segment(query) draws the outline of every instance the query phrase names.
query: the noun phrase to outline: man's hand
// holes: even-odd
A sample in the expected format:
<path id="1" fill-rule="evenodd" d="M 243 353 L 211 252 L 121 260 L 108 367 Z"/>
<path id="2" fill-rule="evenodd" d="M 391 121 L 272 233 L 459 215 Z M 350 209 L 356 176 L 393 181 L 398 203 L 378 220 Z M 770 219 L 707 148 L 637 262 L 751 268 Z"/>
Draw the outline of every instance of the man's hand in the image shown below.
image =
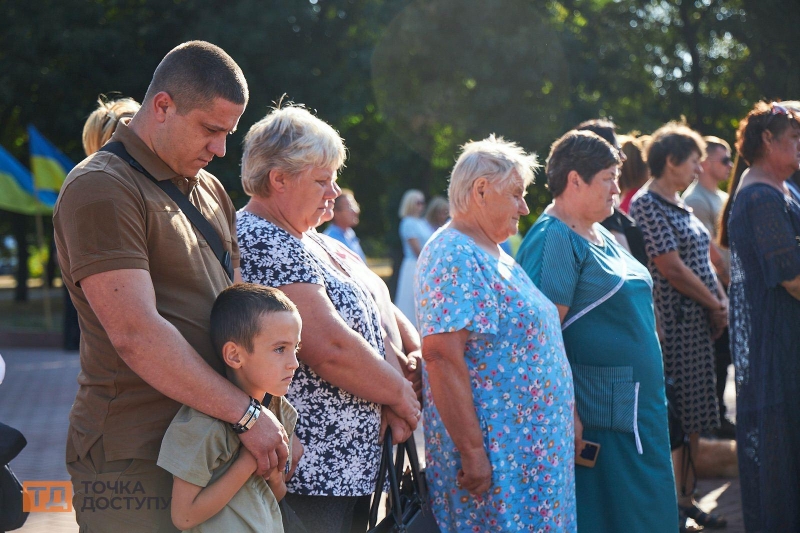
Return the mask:
<path id="1" fill-rule="evenodd" d="M 382 444 L 384 438 L 386 427 L 391 427 L 393 444 L 396 444 L 404 442 L 412 435 L 413 431 L 411 427 L 401 418 L 395 414 L 389 406 L 383 406 L 381 416 L 381 426 L 379 440 Z"/>
<path id="2" fill-rule="evenodd" d="M 488 491 L 491 486 L 492 468 L 485 449 L 482 448 L 466 453 L 461 452 L 462 468 L 458 471 L 456 483 L 461 488 L 468 491 L 472 496 L 477 497 Z"/>
<path id="3" fill-rule="evenodd" d="M 261 415 L 251 429 L 239 435 L 242 443 L 252 454 L 256 459 L 258 465 L 256 473 L 263 476 L 276 467 L 283 473 L 288 456 L 289 450 L 288 445 L 289 441 L 285 430 L 272 412 L 267 409 L 262 409 Z"/>
<path id="4" fill-rule="evenodd" d="M 402 379 L 403 384 L 400 395 L 397 401 L 389 405 L 396 415 L 401 418 L 411 427 L 412 431 L 416 429 L 418 423 L 421 417 L 421 404 L 417 399 L 417 395 L 409 381 Z"/>

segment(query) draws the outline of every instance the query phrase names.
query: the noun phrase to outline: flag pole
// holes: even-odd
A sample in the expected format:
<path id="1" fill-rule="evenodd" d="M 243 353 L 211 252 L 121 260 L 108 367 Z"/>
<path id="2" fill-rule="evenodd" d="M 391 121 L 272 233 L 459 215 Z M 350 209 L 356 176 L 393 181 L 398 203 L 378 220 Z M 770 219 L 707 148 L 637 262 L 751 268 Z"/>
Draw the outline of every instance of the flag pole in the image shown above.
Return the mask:
<path id="1" fill-rule="evenodd" d="M 42 276 L 42 285 L 45 320 L 45 326 L 47 331 L 51 331 L 53 326 L 52 313 L 52 309 L 48 284 L 47 281 L 47 267 L 46 263 L 43 263 Z M 37 237 L 37 240 L 40 252 L 39 257 L 45 248 L 42 216 L 40 212 L 37 212 L 35 216 Z"/>

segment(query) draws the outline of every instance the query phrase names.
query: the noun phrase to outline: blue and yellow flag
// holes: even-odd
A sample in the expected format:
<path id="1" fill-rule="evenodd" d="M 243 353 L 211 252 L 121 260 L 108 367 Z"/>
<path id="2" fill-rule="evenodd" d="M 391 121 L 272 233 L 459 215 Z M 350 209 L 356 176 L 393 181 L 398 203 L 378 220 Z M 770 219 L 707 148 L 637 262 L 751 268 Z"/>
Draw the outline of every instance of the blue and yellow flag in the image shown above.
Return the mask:
<path id="1" fill-rule="evenodd" d="M 34 126 L 28 125 L 29 145 L 34 186 L 37 191 L 49 191 L 57 195 L 67 175 L 74 168 L 74 163 L 70 160 L 36 130 Z"/>
<path id="2" fill-rule="evenodd" d="M 29 171 L 0 145 L 0 208 L 8 211 L 30 215 L 52 213 L 52 204 L 56 199 L 52 197 L 52 202 L 49 206 L 38 200 L 33 194 L 33 179 Z"/>

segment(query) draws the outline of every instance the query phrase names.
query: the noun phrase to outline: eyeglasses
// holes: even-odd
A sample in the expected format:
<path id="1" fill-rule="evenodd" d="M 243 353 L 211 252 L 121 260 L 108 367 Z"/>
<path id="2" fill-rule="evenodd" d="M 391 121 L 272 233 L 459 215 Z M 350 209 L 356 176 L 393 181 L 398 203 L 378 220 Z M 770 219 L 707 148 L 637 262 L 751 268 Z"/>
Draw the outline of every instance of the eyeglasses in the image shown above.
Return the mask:
<path id="1" fill-rule="evenodd" d="M 712 162 L 718 161 L 719 162 L 724 166 L 730 165 L 733 161 L 731 157 L 730 156 L 726 156 L 719 159 L 707 159 L 707 161 Z"/>

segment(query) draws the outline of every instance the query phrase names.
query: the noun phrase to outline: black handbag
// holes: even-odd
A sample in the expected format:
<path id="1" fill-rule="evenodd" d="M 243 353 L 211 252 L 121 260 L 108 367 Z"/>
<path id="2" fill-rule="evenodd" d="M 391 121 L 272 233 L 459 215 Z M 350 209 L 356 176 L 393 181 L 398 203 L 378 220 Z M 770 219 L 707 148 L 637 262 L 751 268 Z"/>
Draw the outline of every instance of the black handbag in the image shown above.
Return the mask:
<path id="1" fill-rule="evenodd" d="M 27 519 L 28 513 L 23 511 L 23 498 L 22 485 L 11 470 L 8 463 L 21 452 L 27 443 L 21 432 L 0 422 L 0 531 L 10 531 L 21 528 Z"/>
<path id="2" fill-rule="evenodd" d="M 427 488 L 424 476 L 420 469 L 413 435 L 404 443 L 398 444 L 396 458 L 393 453 L 391 428 L 386 428 L 379 472 L 370 512 L 368 533 L 404 532 L 409 533 L 441 533 L 434 517 L 427 498 Z M 376 524 L 379 506 L 387 474 L 389 482 L 389 510 L 386 517 L 381 522 Z M 403 474 L 404 460 L 407 453 L 410 466 Z"/>
<path id="3" fill-rule="evenodd" d="M 669 434 L 671 450 L 676 450 L 685 444 L 688 436 L 684 431 L 682 426 L 680 414 L 677 409 L 675 394 L 675 387 L 674 380 L 670 377 L 665 378 L 665 392 L 667 400 Z"/>

